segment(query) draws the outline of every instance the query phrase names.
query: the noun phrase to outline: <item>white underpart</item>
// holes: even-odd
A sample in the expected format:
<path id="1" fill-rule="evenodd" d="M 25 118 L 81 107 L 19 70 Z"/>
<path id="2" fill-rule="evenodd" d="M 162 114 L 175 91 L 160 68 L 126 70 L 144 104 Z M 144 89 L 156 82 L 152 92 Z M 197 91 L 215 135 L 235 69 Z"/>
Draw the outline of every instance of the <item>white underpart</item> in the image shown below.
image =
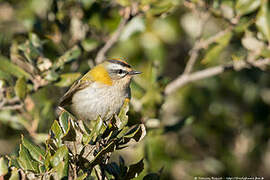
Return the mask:
<path id="1" fill-rule="evenodd" d="M 81 119 L 90 120 L 96 120 L 98 116 L 99 115 L 102 119 L 106 120 L 113 116 L 113 115 L 118 113 L 124 101 L 127 96 L 125 91 L 118 90 L 116 86 L 112 86 L 102 85 L 100 83 L 94 82 L 96 83 L 93 83 L 88 87 L 75 93 L 73 96 L 72 101 L 72 105 L 71 107 L 74 114 Z"/>

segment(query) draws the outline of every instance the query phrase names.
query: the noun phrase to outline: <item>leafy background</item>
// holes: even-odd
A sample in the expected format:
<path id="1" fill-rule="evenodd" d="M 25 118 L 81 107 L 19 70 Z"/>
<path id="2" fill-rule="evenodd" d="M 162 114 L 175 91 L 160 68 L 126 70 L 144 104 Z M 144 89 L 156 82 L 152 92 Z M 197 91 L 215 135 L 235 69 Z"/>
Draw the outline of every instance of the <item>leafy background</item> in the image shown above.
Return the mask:
<path id="1" fill-rule="evenodd" d="M 270 133 L 270 118 L 269 114 L 270 96 L 269 58 L 270 54 L 270 3 L 266 0 L 206 0 L 193 0 L 189 1 L 179 0 L 112 0 L 28 0 L 22 1 L 0 0 L 0 155 L 17 154 L 21 140 L 21 134 L 43 147 L 50 128 L 57 116 L 57 105 L 60 98 L 72 83 L 96 63 L 96 57 L 106 42 L 110 41 L 115 32 L 120 31 L 119 36 L 106 53 L 106 58 L 124 58 L 136 69 L 144 73 L 136 78 L 132 84 L 132 98 L 129 119 L 135 122 L 143 122 L 147 129 L 147 135 L 141 142 L 132 144 L 127 148 L 115 152 L 112 159 L 118 159 L 119 154 L 123 156 L 127 164 L 132 164 L 144 158 L 144 169 L 138 180 L 148 173 L 162 171 L 161 179 L 191 179 L 195 176 L 260 176 L 266 179 L 270 178 Z M 169 89 L 169 85 L 184 72 L 192 57 L 197 61 L 191 64 L 193 68 L 186 74 L 208 70 L 212 67 L 224 67 L 228 64 L 233 64 L 230 68 L 210 77 L 187 82 Z M 268 60 L 263 66 L 255 66 L 261 59 Z M 241 68 L 233 65 L 243 61 L 245 65 Z M 119 27 L 122 22 L 123 28 Z"/>

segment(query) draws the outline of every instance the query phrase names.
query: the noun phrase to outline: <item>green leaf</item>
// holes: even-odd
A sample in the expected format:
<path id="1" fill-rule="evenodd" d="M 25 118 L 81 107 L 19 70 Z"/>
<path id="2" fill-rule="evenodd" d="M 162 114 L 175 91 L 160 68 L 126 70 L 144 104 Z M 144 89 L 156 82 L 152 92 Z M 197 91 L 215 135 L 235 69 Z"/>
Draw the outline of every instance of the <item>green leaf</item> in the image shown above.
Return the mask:
<path id="1" fill-rule="evenodd" d="M 18 171 L 18 169 L 16 168 L 14 168 L 11 173 L 11 175 L 9 179 L 10 180 L 19 180 L 20 178 Z"/>
<path id="2" fill-rule="evenodd" d="M 39 172 L 41 173 L 45 173 L 46 172 L 46 168 L 45 165 L 41 165 L 40 163 L 39 168 Z"/>
<path id="3" fill-rule="evenodd" d="M 11 78 L 10 74 L 0 70 L 0 79 L 8 81 L 8 82 L 12 82 L 12 76 Z"/>
<path id="4" fill-rule="evenodd" d="M 122 149 L 124 144 L 124 148 L 128 142 L 132 139 L 133 139 L 137 142 L 141 140 L 146 134 L 145 126 L 143 124 L 139 124 L 135 126 L 127 131 L 126 127 L 125 129 L 124 127 L 125 131 L 123 132 L 128 132 L 123 135 L 123 133 L 121 132 L 119 133 L 117 137 L 119 138 L 119 139 L 123 137 L 123 138 L 118 144 L 117 149 Z M 120 133 L 121 135 L 120 137 L 119 135 Z"/>
<path id="5" fill-rule="evenodd" d="M 0 177 L 6 175 L 8 172 L 8 166 L 6 160 L 5 161 L 4 157 L 0 157 Z"/>
<path id="6" fill-rule="evenodd" d="M 122 138 L 130 129 L 130 128 L 126 126 L 126 127 L 123 128 L 117 136 L 117 138 Z"/>
<path id="7" fill-rule="evenodd" d="M 140 130 L 140 126 L 138 125 L 137 125 L 133 128 L 126 134 L 125 135 L 124 137 L 126 138 L 130 138 L 134 137 L 139 130 Z"/>
<path id="8" fill-rule="evenodd" d="M 87 176 L 89 174 L 86 173 L 85 173 L 78 175 L 78 177 L 74 180 L 84 180 Z"/>
<path id="9" fill-rule="evenodd" d="M 51 155 L 50 151 L 47 151 L 44 163 L 45 169 L 48 171 L 49 170 L 51 166 L 50 165 L 50 160 L 52 156 Z M 46 144 L 46 149 L 49 149 L 49 146 L 47 141 Z"/>
<path id="10" fill-rule="evenodd" d="M 259 13 L 257 15 L 256 20 L 256 24 L 259 30 L 265 37 L 268 41 L 269 43 L 270 41 L 270 12 L 269 1 L 263 0 L 261 6 Z"/>
<path id="11" fill-rule="evenodd" d="M 30 41 L 35 47 L 40 48 L 42 47 L 42 43 L 38 36 L 34 33 L 29 33 L 29 37 Z"/>
<path id="12" fill-rule="evenodd" d="M 99 43 L 98 41 L 91 39 L 86 39 L 82 41 L 82 47 L 83 47 L 85 51 L 90 52 L 98 47 Z"/>
<path id="13" fill-rule="evenodd" d="M 59 119 L 60 127 L 62 127 L 64 134 L 64 135 L 67 134 L 70 128 L 69 115 L 69 113 L 65 111 L 63 111 L 60 115 Z"/>
<path id="14" fill-rule="evenodd" d="M 170 8 L 173 8 L 174 4 L 172 2 L 168 1 L 157 1 L 158 3 L 153 4 L 150 10 L 146 12 L 154 16 L 158 16 L 164 13 L 170 12 L 168 11 L 172 9 Z"/>
<path id="15" fill-rule="evenodd" d="M 17 96 L 21 99 L 23 100 L 26 96 L 27 94 L 27 86 L 25 77 L 20 77 L 16 82 L 15 86 L 15 90 L 16 96 Z"/>
<path id="16" fill-rule="evenodd" d="M 63 133 L 59 124 L 57 120 L 55 120 L 51 128 L 51 130 L 52 130 L 54 134 L 56 139 L 60 139 L 63 134 Z"/>
<path id="17" fill-rule="evenodd" d="M 204 57 L 201 62 L 204 64 L 207 64 L 214 61 L 214 60 L 218 59 L 219 55 L 222 51 L 228 44 L 229 43 L 232 36 L 232 33 L 230 32 L 226 34 L 220 38 L 216 41 L 217 44 L 215 45 L 207 51 L 206 55 Z"/>
<path id="18" fill-rule="evenodd" d="M 43 164 L 45 159 L 45 150 L 42 149 L 36 145 L 32 143 L 26 139 L 22 136 L 22 142 L 23 146 L 25 146 L 31 155 L 33 159 L 34 159 L 39 162 Z"/>
<path id="19" fill-rule="evenodd" d="M 9 165 L 8 163 L 9 167 L 13 166 L 17 168 L 20 168 L 20 166 L 17 160 L 18 158 L 14 155 L 10 156 L 7 156 L 7 157 L 9 161 Z"/>
<path id="20" fill-rule="evenodd" d="M 81 76 L 81 73 L 67 73 L 65 74 L 61 74 L 60 77 L 60 81 L 59 81 L 56 83 L 55 84 L 56 86 L 63 87 L 67 87 L 69 86 Z"/>
<path id="21" fill-rule="evenodd" d="M 88 144 L 91 140 L 94 141 L 95 141 L 98 136 L 99 135 L 103 133 L 106 129 L 106 127 L 103 121 L 99 115 L 98 118 L 95 122 L 95 124 L 90 134 L 91 135 L 85 135 L 87 136 L 85 140 L 84 139 L 85 144 Z"/>
<path id="22" fill-rule="evenodd" d="M 48 71 L 45 77 L 46 80 L 51 81 L 55 81 L 59 78 L 59 74 L 57 73 L 53 70 L 49 71 Z"/>
<path id="23" fill-rule="evenodd" d="M 73 119 L 71 114 L 69 112 L 65 111 L 64 111 L 60 114 L 59 121 L 59 122 L 64 134 L 63 135 L 62 137 L 61 137 L 63 141 L 76 141 L 76 132 L 71 122 L 72 118 Z"/>
<path id="24" fill-rule="evenodd" d="M 67 169 L 66 168 L 68 163 L 61 161 L 57 166 L 52 169 L 53 173 L 54 171 L 56 175 L 55 179 L 63 179 L 63 177 L 67 177 L 68 175 Z"/>
<path id="25" fill-rule="evenodd" d="M 111 142 L 99 152 L 98 153 L 95 157 L 91 162 L 92 163 L 90 163 L 92 167 L 93 167 L 98 164 L 102 161 L 104 155 L 110 152 L 113 152 L 115 149 L 115 142 L 113 141 Z"/>
<path id="26" fill-rule="evenodd" d="M 72 61 L 76 59 L 80 56 L 81 52 L 80 48 L 78 46 L 74 46 L 73 48 L 64 53 L 64 55 L 63 55 L 57 59 L 57 60 L 54 65 L 54 67 L 55 69 L 62 68 L 63 65 L 68 62 Z"/>
<path id="27" fill-rule="evenodd" d="M 31 77 L 30 74 L 29 74 L 22 69 L 18 66 L 14 64 L 9 60 L 5 57 L 0 55 L 0 70 L 4 71 L 5 72 L 13 75 L 19 78 L 22 77 L 24 77 L 28 79 Z"/>
<path id="28" fill-rule="evenodd" d="M 19 156 L 17 160 L 21 168 L 25 170 L 29 170 L 35 172 L 39 172 L 39 170 L 38 165 L 40 165 L 36 161 L 32 159 L 28 152 L 26 148 L 21 144 L 20 147 Z"/>
<path id="29" fill-rule="evenodd" d="M 238 0 L 236 4 L 236 7 L 235 7 L 237 14 L 241 16 L 252 12 L 256 10 L 260 5 L 260 0 Z"/>
<path id="30" fill-rule="evenodd" d="M 66 146 L 64 145 L 62 146 L 58 149 L 57 150 L 54 155 L 50 158 L 50 162 L 53 167 L 56 167 L 60 162 L 66 160 L 64 159 L 68 158 L 68 150 Z"/>
<path id="31" fill-rule="evenodd" d="M 62 135 L 63 137 L 63 133 L 59 124 L 57 120 L 56 119 L 51 127 L 51 130 L 57 143 L 58 148 L 60 146 L 62 141 L 61 140 Z"/>
<path id="32" fill-rule="evenodd" d="M 116 119 L 116 124 L 119 129 L 120 129 L 124 128 L 127 124 L 128 122 L 128 118 L 127 113 L 129 109 L 129 100 L 126 99 L 124 102 L 124 103 L 118 115 L 118 118 L 120 119 Z"/>

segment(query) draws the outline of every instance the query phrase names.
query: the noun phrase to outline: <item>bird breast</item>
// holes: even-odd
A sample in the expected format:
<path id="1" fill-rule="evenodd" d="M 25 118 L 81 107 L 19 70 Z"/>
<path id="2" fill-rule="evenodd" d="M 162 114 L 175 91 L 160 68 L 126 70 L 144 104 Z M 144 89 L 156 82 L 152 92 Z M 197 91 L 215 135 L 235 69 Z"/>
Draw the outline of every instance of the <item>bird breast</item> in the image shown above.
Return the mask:
<path id="1" fill-rule="evenodd" d="M 115 86 L 102 85 L 97 82 L 93 82 L 90 86 L 83 89 L 77 92 L 73 95 L 71 108 L 73 113 L 79 118 L 83 120 L 96 120 L 98 116 L 99 115 L 102 119 L 107 120 L 115 114 L 117 114 L 120 110 L 123 104 L 125 99 L 129 96 L 129 86 L 125 89 L 119 89 Z"/>

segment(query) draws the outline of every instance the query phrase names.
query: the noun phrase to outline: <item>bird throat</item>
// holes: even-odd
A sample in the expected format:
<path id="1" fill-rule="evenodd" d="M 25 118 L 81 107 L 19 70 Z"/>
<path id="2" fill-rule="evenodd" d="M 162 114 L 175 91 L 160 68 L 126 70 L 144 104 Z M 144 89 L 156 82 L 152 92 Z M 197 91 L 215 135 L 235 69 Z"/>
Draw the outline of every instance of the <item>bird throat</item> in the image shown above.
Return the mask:
<path id="1" fill-rule="evenodd" d="M 92 79 L 97 82 L 99 82 L 110 86 L 112 85 L 112 81 L 110 77 L 108 72 L 107 71 L 102 65 L 99 65 L 97 66 L 90 71 L 89 74 L 91 78 Z"/>

